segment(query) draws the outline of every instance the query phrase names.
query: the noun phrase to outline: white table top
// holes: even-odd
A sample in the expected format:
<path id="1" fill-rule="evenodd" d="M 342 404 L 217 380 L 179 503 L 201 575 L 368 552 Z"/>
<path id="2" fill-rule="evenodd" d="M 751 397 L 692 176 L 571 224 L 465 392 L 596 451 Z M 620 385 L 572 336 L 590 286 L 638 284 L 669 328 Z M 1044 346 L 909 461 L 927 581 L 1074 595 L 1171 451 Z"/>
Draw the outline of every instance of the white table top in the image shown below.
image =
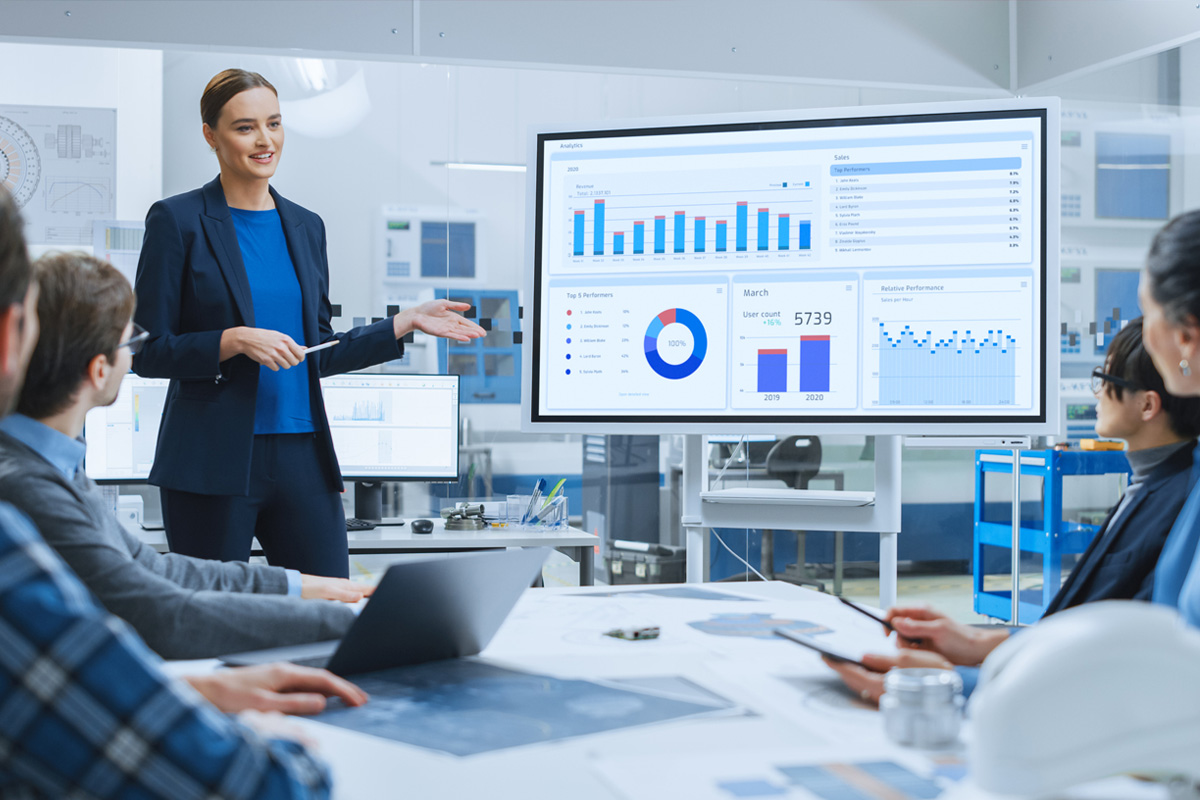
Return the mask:
<path id="1" fill-rule="evenodd" d="M 678 675 L 739 704 L 739 714 L 680 720 L 459 757 L 305 720 L 296 721 L 333 767 L 337 798 L 422 797 L 571 798 L 575 800 L 656 800 L 673 796 L 696 800 L 732 800 L 733 796 L 717 786 L 717 779 L 754 779 L 780 765 L 879 760 L 930 763 L 920 752 L 898 747 L 885 740 L 880 714 L 859 703 L 813 653 L 782 640 L 712 635 L 691 624 L 725 614 L 767 614 L 775 619 L 812 621 L 835 628 L 838 635 L 879 638 L 879 627 L 824 594 L 775 582 L 770 583 L 686 585 L 757 600 L 748 602 L 666 598 L 643 593 L 656 586 L 527 590 L 481 658 L 491 664 L 563 678 L 597 680 Z M 613 626 L 659 624 L 663 635 L 654 641 L 623 641 L 602 635 Z M 943 793 L 942 800 L 981 800 L 990 797 L 964 782 Z M 1166 794 L 1129 794 L 1130 786 L 1121 783 L 1114 792 L 1079 795 L 1093 798 L 1162 797 Z M 794 790 L 787 797 L 809 798 L 803 791 Z M 578 596 L 616 593 L 608 598 Z"/>

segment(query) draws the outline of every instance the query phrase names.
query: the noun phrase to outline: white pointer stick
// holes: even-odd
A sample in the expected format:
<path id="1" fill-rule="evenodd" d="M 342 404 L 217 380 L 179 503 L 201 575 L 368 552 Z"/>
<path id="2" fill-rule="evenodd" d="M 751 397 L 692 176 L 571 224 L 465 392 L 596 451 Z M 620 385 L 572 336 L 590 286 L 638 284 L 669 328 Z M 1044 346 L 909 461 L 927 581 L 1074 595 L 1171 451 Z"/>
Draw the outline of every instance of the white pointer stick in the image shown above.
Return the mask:
<path id="1" fill-rule="evenodd" d="M 305 355 L 334 346 L 335 345 L 339 344 L 340 340 L 332 340 L 316 346 L 308 347 L 303 350 Z"/>

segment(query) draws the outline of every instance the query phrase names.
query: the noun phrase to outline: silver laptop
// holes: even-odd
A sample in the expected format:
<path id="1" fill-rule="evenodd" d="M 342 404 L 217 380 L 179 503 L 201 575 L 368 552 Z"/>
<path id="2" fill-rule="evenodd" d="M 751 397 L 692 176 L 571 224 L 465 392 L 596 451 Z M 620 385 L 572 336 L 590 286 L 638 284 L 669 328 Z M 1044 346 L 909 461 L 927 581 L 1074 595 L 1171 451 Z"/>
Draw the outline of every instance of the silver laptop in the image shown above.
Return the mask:
<path id="1" fill-rule="evenodd" d="M 346 635 L 339 640 L 245 652 L 221 657 L 224 663 L 237 666 L 285 661 L 324 668 L 343 676 L 478 654 L 490 641 L 525 589 L 531 585 L 549 554 L 549 548 L 526 548 L 452 555 L 442 559 L 405 562 L 390 567 Z"/>

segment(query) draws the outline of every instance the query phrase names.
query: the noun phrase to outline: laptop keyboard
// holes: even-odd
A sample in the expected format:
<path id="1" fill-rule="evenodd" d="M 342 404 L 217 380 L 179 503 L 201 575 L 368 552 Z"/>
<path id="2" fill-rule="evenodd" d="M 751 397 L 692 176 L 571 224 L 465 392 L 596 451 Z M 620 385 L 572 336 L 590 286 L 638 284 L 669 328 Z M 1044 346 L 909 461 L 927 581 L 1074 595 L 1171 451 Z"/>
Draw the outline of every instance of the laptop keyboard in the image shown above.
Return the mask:
<path id="1" fill-rule="evenodd" d="M 291 663 L 307 667 L 322 668 L 329 662 L 331 656 L 315 656 L 315 657 L 292 659 Z"/>

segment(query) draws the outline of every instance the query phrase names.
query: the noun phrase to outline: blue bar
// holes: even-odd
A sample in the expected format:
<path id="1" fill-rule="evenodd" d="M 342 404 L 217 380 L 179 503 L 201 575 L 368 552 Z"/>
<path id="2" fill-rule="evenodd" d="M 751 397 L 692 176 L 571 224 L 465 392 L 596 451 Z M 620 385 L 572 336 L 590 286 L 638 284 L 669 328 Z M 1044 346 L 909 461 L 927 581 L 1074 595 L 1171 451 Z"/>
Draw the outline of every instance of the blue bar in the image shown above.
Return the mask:
<path id="1" fill-rule="evenodd" d="M 624 255 L 624 236 L 623 232 L 614 233 L 613 251 L 615 255 Z"/>
<path id="2" fill-rule="evenodd" d="M 736 209 L 736 250 L 740 252 L 747 249 L 748 208 L 746 202 L 738 202 Z"/>
<path id="3" fill-rule="evenodd" d="M 727 225 L 725 221 L 718 221 L 716 224 L 716 252 L 725 252 L 727 249 Z"/>
<path id="4" fill-rule="evenodd" d="M 800 382 L 799 391 L 804 392 L 828 392 L 830 388 L 830 338 L 826 336 L 802 336 L 800 346 Z"/>
<path id="5" fill-rule="evenodd" d="M 786 392 L 787 382 L 787 349 L 773 350 L 759 349 L 758 353 L 757 392 Z"/>
<path id="6" fill-rule="evenodd" d="M 654 253 L 665 253 L 665 216 L 655 216 L 655 228 Z"/>
<path id="7" fill-rule="evenodd" d="M 593 249 L 594 255 L 604 255 L 604 219 L 605 211 L 604 200 L 598 199 L 594 201 L 594 219 L 593 242 Z"/>
<path id="8" fill-rule="evenodd" d="M 694 223 L 694 252 L 699 253 L 705 252 L 706 240 L 706 222 L 704 217 L 696 217 Z"/>
<path id="9" fill-rule="evenodd" d="M 797 225 L 797 249 L 802 250 L 806 250 L 811 249 L 811 222 L 807 221 L 799 221 Z"/>
<path id="10" fill-rule="evenodd" d="M 639 255 L 644 253 L 644 223 L 639 221 L 634 223 L 634 235 L 633 254 Z"/>
<path id="11" fill-rule="evenodd" d="M 783 251 L 789 249 L 790 219 L 789 214 L 780 214 L 778 218 L 778 250 Z"/>
<path id="12" fill-rule="evenodd" d="M 838 176 L 873 174 L 877 175 L 1000 170 L 1015 170 L 1021 168 L 1023 160 L 1019 157 L 1001 157 L 997 158 L 942 160 L 903 162 L 887 162 L 860 164 L 835 164 L 830 166 L 830 176 Z"/>
<path id="13" fill-rule="evenodd" d="M 584 253 L 585 225 L 585 217 L 582 209 L 574 212 L 574 245 L 573 254 L 581 257 Z"/>
<path id="14" fill-rule="evenodd" d="M 757 249 L 760 251 L 765 251 L 769 249 L 769 211 L 765 209 L 759 209 L 757 217 Z"/>
<path id="15" fill-rule="evenodd" d="M 677 210 L 674 214 L 674 253 L 683 253 L 685 249 L 685 213 Z"/>

